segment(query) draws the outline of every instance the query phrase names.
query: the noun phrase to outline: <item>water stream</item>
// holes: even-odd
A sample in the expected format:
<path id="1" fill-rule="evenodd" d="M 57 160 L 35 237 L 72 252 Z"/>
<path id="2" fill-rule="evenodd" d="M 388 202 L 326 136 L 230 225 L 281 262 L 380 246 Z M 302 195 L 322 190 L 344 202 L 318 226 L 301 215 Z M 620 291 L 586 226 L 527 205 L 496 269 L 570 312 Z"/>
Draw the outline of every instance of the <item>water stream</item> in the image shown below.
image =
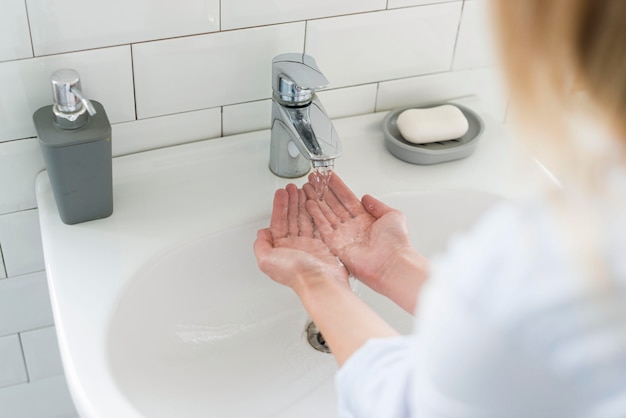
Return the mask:
<path id="1" fill-rule="evenodd" d="M 313 180 L 313 185 L 318 196 L 320 201 L 323 200 L 328 189 L 329 182 L 332 175 L 334 164 L 334 160 L 330 159 L 330 160 L 313 161 L 312 163 L 314 176 Z"/>

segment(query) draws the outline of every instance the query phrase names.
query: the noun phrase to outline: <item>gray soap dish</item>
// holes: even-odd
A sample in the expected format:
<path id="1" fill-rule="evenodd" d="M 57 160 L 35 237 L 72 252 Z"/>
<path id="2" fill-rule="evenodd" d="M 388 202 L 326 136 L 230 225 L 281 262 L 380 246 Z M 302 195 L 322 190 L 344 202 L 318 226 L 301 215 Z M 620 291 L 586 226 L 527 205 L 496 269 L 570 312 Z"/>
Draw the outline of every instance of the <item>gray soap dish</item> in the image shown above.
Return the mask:
<path id="1" fill-rule="evenodd" d="M 426 165 L 433 164 L 465 158 L 473 152 L 477 145 L 484 128 L 482 120 L 475 112 L 461 105 L 453 103 L 438 103 L 425 106 L 411 106 L 391 111 L 384 119 L 383 126 L 386 147 L 391 154 L 404 161 L 415 164 Z M 414 144 L 404 140 L 397 127 L 397 118 L 404 110 L 435 107 L 444 104 L 451 104 L 460 109 L 468 121 L 469 127 L 465 135 L 459 138 L 445 141 L 423 144 Z"/>

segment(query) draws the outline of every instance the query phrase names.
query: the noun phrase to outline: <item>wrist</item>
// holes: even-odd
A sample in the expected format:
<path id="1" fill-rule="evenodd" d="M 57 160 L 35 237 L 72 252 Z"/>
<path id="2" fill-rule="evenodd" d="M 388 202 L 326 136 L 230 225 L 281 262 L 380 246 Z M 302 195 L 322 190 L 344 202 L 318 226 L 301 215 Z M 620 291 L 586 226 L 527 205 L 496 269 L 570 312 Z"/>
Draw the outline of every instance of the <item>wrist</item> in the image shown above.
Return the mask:
<path id="1" fill-rule="evenodd" d="M 351 292 L 349 285 L 340 283 L 341 281 L 320 272 L 319 273 L 299 274 L 296 283 L 292 288 L 301 300 L 306 303 L 307 300 L 313 300 L 320 297 L 320 295 L 331 292 L 347 290 Z"/>
<path id="2" fill-rule="evenodd" d="M 421 286 L 428 276 L 429 272 L 429 264 L 428 260 L 411 247 L 397 251 L 383 266 L 379 272 L 378 288 L 374 290 L 390 298 L 410 313 L 414 312 L 416 300 Z"/>

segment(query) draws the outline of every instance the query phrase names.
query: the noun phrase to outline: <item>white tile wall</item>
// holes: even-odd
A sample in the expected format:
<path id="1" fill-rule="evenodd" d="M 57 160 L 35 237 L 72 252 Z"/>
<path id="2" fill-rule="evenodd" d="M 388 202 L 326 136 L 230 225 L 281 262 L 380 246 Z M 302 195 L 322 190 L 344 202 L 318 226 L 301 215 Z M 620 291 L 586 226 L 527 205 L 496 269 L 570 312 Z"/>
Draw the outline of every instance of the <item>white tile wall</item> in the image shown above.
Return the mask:
<path id="1" fill-rule="evenodd" d="M 16 212 L 0 216 L 0 240 L 4 257 L 6 270 L 9 277 L 16 276 L 39 271 L 44 270 L 44 261 L 40 235 L 38 214 L 37 210 L 33 209 L 24 211 Z"/>
<path id="2" fill-rule="evenodd" d="M 12 386 L 0 391 L 0 409 L 3 417 L 28 418 L 77 418 L 78 416 L 71 399 L 64 376 L 58 376 L 56 377 L 39 380 L 26 384 Z"/>
<path id="3" fill-rule="evenodd" d="M 304 41 L 304 22 L 279 25 L 140 44 L 133 46 L 133 54 L 136 85 L 137 111 L 140 118 L 150 117 L 223 105 L 269 98 L 271 94 L 271 57 L 286 51 L 301 52 Z"/>
<path id="4" fill-rule="evenodd" d="M 52 92 L 50 85 L 50 74 L 60 68 L 72 68 L 78 71 L 81 76 L 84 93 L 90 97 L 100 102 L 105 106 L 109 119 L 113 122 L 121 122 L 135 119 L 132 65 L 129 45 L 119 47 L 94 50 L 0 63 L 0 125 L 0 141 L 4 141 L 37 136 L 32 121 L 32 114 L 40 107 L 51 104 Z"/>
<path id="5" fill-rule="evenodd" d="M 463 9 L 463 13 L 459 31 L 453 67 L 454 70 L 482 67 L 496 64 L 496 56 L 494 51 L 494 47 L 490 41 L 489 43 L 491 27 L 488 14 L 488 2 L 484 0 L 466 0 Z"/>
<path id="6" fill-rule="evenodd" d="M 355 85 L 450 70 L 462 2 L 453 2 L 419 7 L 369 13 L 311 21 L 307 25 L 306 53 L 315 57 L 317 63 L 330 82 L 332 87 Z"/>
<path id="7" fill-rule="evenodd" d="M 37 138 L 25 139 L 27 140 L 4 142 L 0 142 L 0 190 L 2 190 L 2 198 L 0 198 L 0 215 L 36 207 L 34 185 L 35 177 L 45 166 L 39 147 Z"/>
<path id="8" fill-rule="evenodd" d="M 310 19 L 385 9 L 386 0 L 318 0 L 314 1 L 306 0 L 229 0 L 222 2 L 222 29 L 230 29 Z"/>
<path id="9" fill-rule="evenodd" d="M 210 32 L 219 30 L 219 0 L 187 0 L 146 2 L 145 0 L 114 0 L 85 2 L 84 0 L 27 0 L 34 51 L 37 56 L 150 40 Z"/>
<path id="10" fill-rule="evenodd" d="M 431 4 L 448 2 L 453 0 L 388 0 L 388 9 L 395 8 L 408 7 L 413 6 L 417 6 Z"/>
<path id="11" fill-rule="evenodd" d="M 114 156 L 121 155 L 205 139 L 213 138 L 221 136 L 221 116 L 220 107 L 202 110 L 175 114 L 162 117 L 146 119 L 112 125 L 112 147 Z"/>
<path id="12" fill-rule="evenodd" d="M 0 381 L 5 376 L 12 384 L 0 390 L 0 416 L 53 418 L 76 416 L 63 376 L 48 377 L 61 372 L 41 250 L 34 193 L 34 177 L 44 167 L 32 122 L 32 112 L 51 102 L 50 74 L 58 68 L 71 67 L 80 72 L 85 95 L 104 104 L 113 126 L 113 151 L 119 155 L 269 127 L 271 57 L 282 52 L 307 52 L 313 56 L 331 83 L 328 89 L 318 95 L 331 117 L 342 117 L 477 93 L 492 113 L 504 115 L 505 102 L 497 86 L 497 71 L 487 67 L 492 63 L 483 11 L 484 0 L 317 0 L 182 0 L 175 2 L 149 2 L 145 0 L 110 0 L 105 2 L 76 0 L 1 0 L 0 5 L 0 341 Z M 31 383 L 23 383 L 23 370 Z M 3 373 L 4 367 L 17 372 Z"/>
<path id="13" fill-rule="evenodd" d="M 262 100 L 227 106 L 224 106 L 222 114 L 223 132 L 224 136 L 264 129 L 269 129 L 271 121 L 271 99 Z"/>
<path id="14" fill-rule="evenodd" d="M 63 375 L 63 371 L 57 339 L 54 326 L 23 332 L 20 335 L 25 362 L 28 368 L 29 378 L 32 381 Z"/>
<path id="15" fill-rule="evenodd" d="M 39 272 L 22 276 L 18 276 L 0 280 L 0 336 L 12 334 L 22 331 L 49 326 L 53 324 L 52 312 L 49 298 L 45 272 Z"/>
<path id="16" fill-rule="evenodd" d="M 368 84 L 365 85 L 336 89 L 323 90 L 318 93 L 319 98 L 330 117 L 335 118 L 340 118 L 362 114 L 373 113 L 375 108 L 375 103 L 377 91 L 377 84 Z"/>
<path id="17" fill-rule="evenodd" d="M 504 120 L 507 99 L 501 86 L 500 73 L 496 68 L 487 67 L 487 68 L 449 72 L 380 83 L 376 107 L 377 112 L 414 104 L 427 104 L 472 95 L 479 97 L 489 112 L 498 120 Z"/>
<path id="18" fill-rule="evenodd" d="M 3 0 L 0 4 L 0 61 L 4 61 L 30 57 L 33 55 L 31 46 L 31 42 L 25 4 L 23 0 Z"/>
<path id="19" fill-rule="evenodd" d="M 14 334 L 9 336 L 0 337 L 0 388 L 21 383 L 27 382 L 28 378 L 26 371 L 25 365 L 19 338 L 18 334 Z"/>

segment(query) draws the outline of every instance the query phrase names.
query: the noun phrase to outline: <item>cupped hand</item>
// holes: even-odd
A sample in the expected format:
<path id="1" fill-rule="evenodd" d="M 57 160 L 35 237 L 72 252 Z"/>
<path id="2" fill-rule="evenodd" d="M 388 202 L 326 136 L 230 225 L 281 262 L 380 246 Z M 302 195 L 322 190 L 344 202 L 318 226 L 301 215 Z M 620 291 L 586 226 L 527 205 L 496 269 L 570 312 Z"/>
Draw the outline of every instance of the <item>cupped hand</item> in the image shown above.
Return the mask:
<path id="1" fill-rule="evenodd" d="M 298 292 L 313 281 L 322 280 L 333 280 L 348 287 L 348 272 L 315 231 L 313 221 L 305 208 L 306 197 L 304 191 L 291 184 L 284 189 L 277 190 L 274 197 L 273 209 L 269 228 L 259 230 L 254 245 L 254 252 L 260 269 L 275 281 L 290 287 Z"/>
<path id="2" fill-rule="evenodd" d="M 386 284 L 382 283 L 393 270 L 392 266 L 403 257 L 421 258 L 412 247 L 403 213 L 388 206 L 371 196 L 366 195 L 360 201 L 334 172 L 323 200 L 319 199 L 314 187 L 315 174 L 309 175 L 309 181 L 303 188 L 308 199 L 306 207 L 313 218 L 315 225 L 323 240 L 333 253 L 337 255 L 352 275 L 373 289 L 380 292 Z"/>

